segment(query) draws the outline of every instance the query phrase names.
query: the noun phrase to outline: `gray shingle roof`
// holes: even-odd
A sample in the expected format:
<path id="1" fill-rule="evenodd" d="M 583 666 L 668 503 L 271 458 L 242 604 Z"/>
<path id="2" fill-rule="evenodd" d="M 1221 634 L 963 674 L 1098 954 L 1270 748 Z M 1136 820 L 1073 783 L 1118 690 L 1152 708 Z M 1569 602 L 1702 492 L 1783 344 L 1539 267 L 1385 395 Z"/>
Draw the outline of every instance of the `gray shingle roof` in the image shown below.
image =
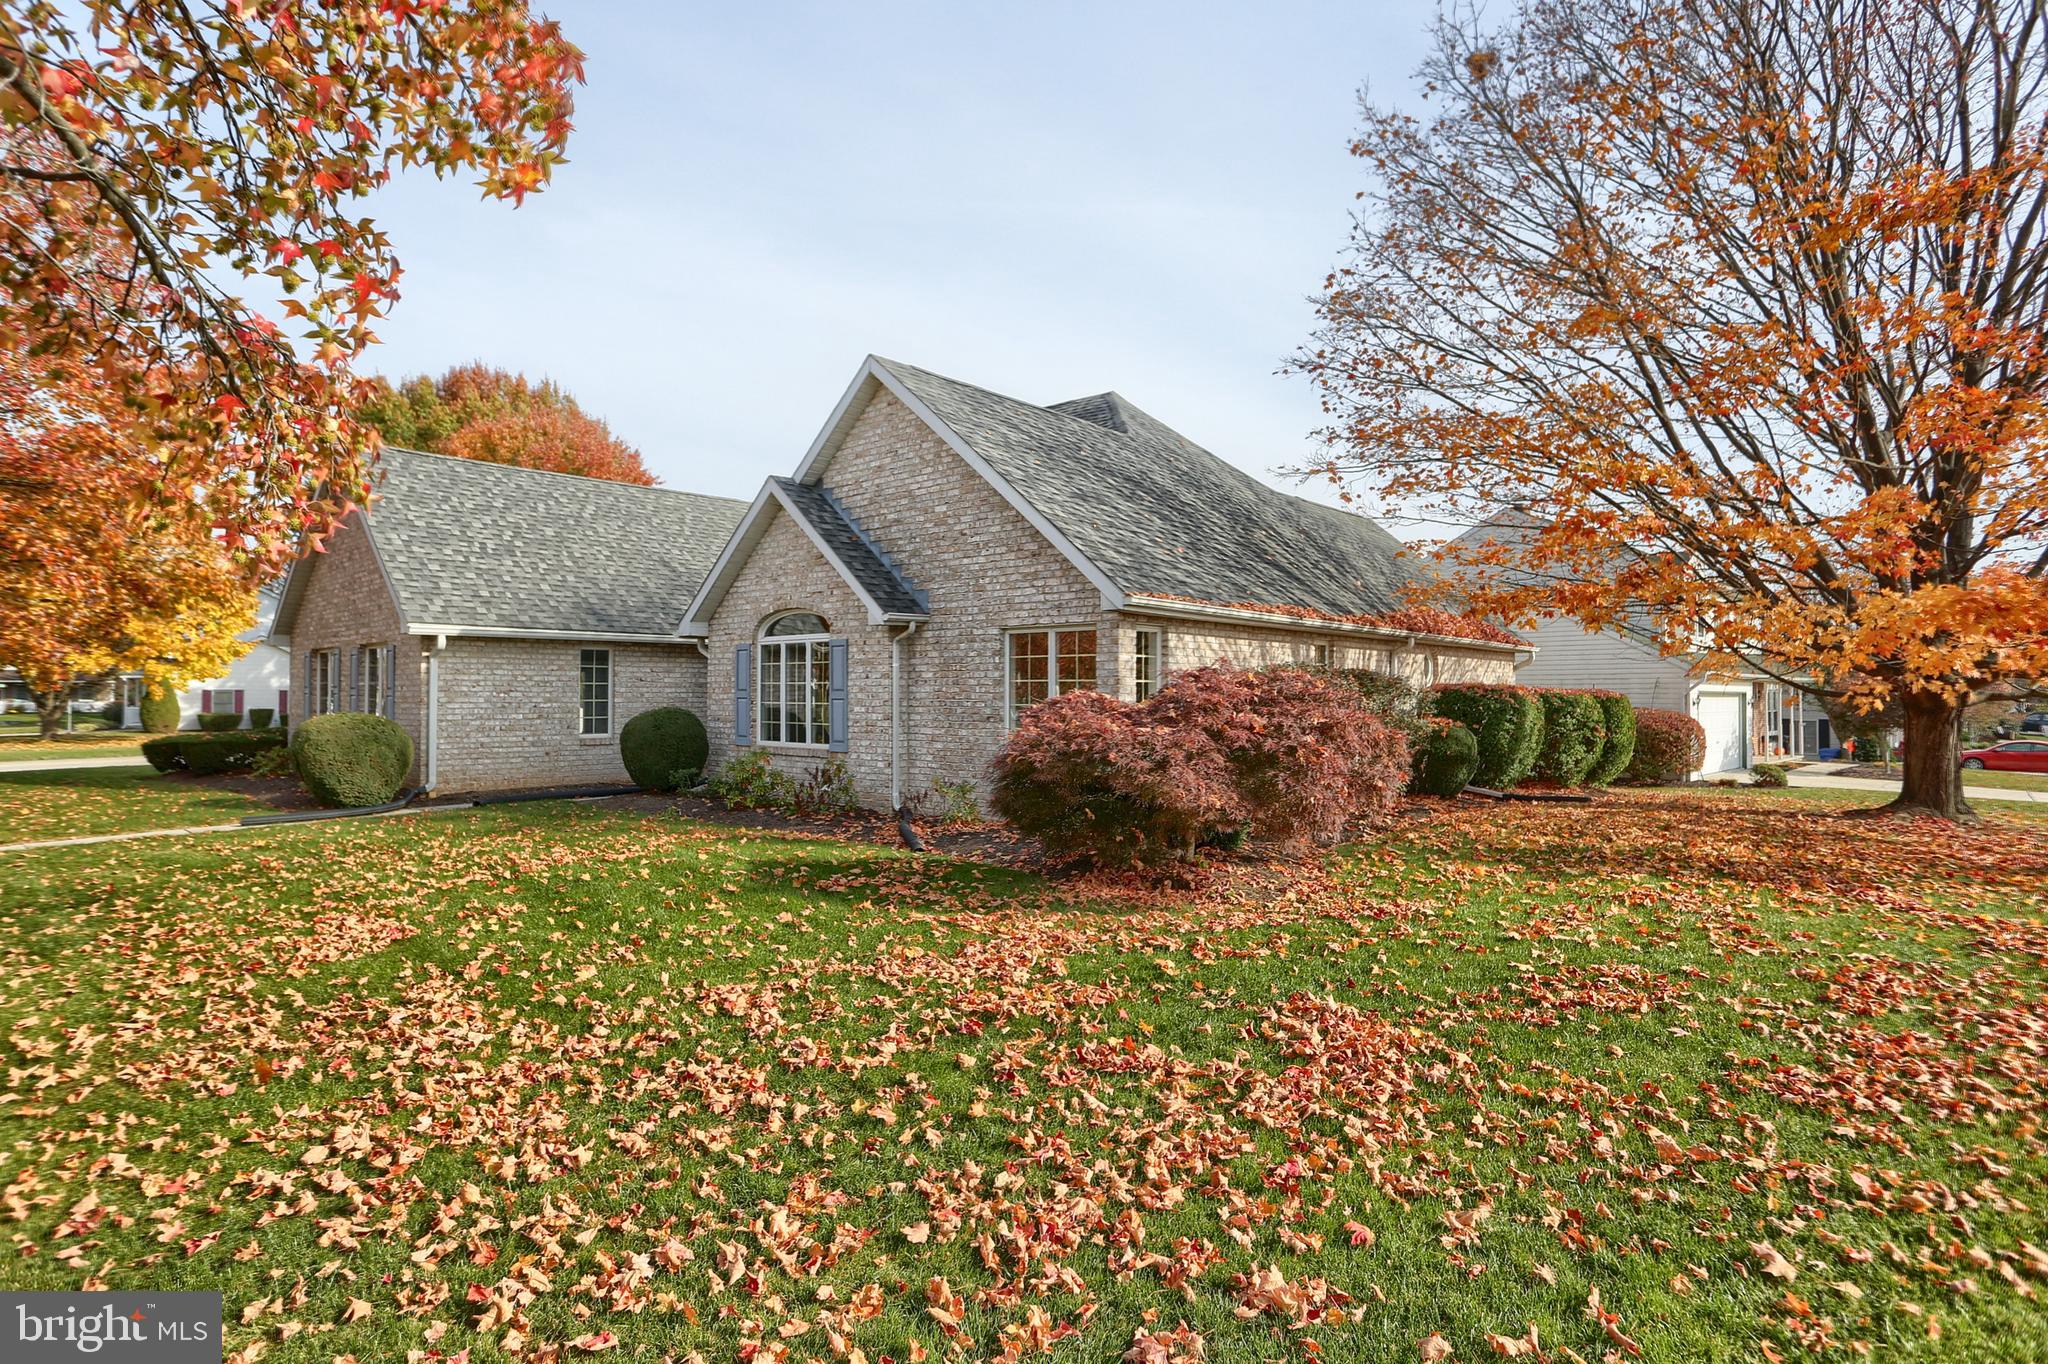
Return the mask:
<path id="1" fill-rule="evenodd" d="M 1299 607 L 1334 616 L 1377 615 L 1399 608 L 1398 592 L 1418 570 L 1397 561 L 1401 542 L 1368 518 L 1276 491 L 1182 436 L 1112 392 L 1040 407 L 890 360 L 880 362 L 1082 553 L 1127 593 L 1191 598 L 1212 603 Z"/>
<path id="2" fill-rule="evenodd" d="M 830 548 L 851 575 L 884 612 L 893 615 L 924 615 L 928 609 L 925 596 L 909 583 L 882 550 L 864 534 L 830 491 L 821 485 L 808 485 L 778 476 L 772 480 L 789 499 L 789 504 Z"/>
<path id="3" fill-rule="evenodd" d="M 671 636 L 680 606 L 693 596 L 748 506 L 736 500 L 494 464 L 386 446 L 380 459 L 376 500 L 367 521 L 407 623 L 487 629 Z"/>

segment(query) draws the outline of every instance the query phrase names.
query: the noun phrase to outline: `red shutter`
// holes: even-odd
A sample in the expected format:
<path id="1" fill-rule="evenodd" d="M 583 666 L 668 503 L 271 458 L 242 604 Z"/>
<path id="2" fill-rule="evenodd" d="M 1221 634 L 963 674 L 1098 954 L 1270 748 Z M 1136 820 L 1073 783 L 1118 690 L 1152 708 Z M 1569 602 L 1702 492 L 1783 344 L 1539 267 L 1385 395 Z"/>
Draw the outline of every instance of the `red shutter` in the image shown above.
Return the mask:
<path id="1" fill-rule="evenodd" d="M 202 689 L 201 702 L 201 714 L 212 713 L 212 689 Z"/>
<path id="2" fill-rule="evenodd" d="M 238 715 L 244 714 L 244 692 L 241 688 L 233 690 L 234 704 L 234 712 Z"/>
<path id="3" fill-rule="evenodd" d="M 278 692 L 277 711 L 278 718 L 281 720 L 289 717 L 289 688 L 280 688 Z"/>

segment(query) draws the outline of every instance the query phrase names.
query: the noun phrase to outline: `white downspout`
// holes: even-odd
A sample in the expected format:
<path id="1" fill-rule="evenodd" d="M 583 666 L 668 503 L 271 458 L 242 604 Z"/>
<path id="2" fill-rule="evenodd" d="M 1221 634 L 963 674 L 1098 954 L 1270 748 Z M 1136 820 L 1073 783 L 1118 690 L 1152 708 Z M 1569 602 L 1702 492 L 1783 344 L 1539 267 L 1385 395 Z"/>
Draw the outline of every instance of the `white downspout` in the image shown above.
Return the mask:
<path id="1" fill-rule="evenodd" d="M 437 635 L 428 656 L 428 678 L 426 719 L 425 726 L 426 754 L 424 789 L 429 792 L 436 790 L 438 777 L 438 709 L 440 656 L 446 645 L 447 635 Z"/>
<path id="2" fill-rule="evenodd" d="M 902 631 L 892 637 L 891 660 L 891 721 L 890 744 L 891 768 L 891 812 L 899 811 L 904 807 L 901 776 L 902 754 L 902 648 L 904 641 L 917 632 L 921 622 L 910 621 Z"/>

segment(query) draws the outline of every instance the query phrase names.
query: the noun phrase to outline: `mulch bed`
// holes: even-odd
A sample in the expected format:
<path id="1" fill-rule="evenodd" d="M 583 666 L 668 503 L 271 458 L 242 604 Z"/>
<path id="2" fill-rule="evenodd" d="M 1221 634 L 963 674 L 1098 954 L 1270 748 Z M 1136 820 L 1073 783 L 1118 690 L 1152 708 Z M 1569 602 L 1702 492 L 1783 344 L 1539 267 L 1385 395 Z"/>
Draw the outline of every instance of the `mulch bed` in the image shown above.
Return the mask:
<path id="1" fill-rule="evenodd" d="M 1883 764 L 1873 763 L 1861 763 L 1839 769 L 1832 775 L 1883 780 L 1896 783 L 1902 781 L 1902 771 L 1897 765 L 1887 769 Z"/>
<path id="2" fill-rule="evenodd" d="M 162 774 L 162 781 L 196 789 L 232 792 L 255 799 L 279 812 L 294 812 L 320 808 L 318 800 L 294 777 L 262 777 L 243 772 L 206 776 L 195 776 L 179 771 Z"/>

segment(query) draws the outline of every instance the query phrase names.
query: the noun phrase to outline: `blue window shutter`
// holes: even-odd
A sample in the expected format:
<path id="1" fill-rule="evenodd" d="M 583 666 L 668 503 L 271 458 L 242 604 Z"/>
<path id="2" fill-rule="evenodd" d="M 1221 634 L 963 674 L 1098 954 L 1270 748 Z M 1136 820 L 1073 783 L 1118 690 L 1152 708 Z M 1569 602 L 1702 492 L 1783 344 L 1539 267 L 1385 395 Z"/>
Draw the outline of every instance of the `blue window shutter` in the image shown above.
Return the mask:
<path id="1" fill-rule="evenodd" d="M 736 647 L 734 670 L 734 745 L 751 745 L 751 674 L 751 645 L 741 644 Z"/>
<path id="2" fill-rule="evenodd" d="M 384 716 L 395 719 L 395 645 L 387 645 L 384 649 L 384 658 L 381 673 L 383 690 Z"/>
<path id="3" fill-rule="evenodd" d="M 348 710 L 352 712 L 362 711 L 363 651 L 362 646 L 358 646 L 351 651 L 351 675 Z"/>
<path id="4" fill-rule="evenodd" d="M 829 672 L 828 697 L 829 751 L 842 753 L 848 751 L 848 641 L 842 637 L 829 640 Z"/>

